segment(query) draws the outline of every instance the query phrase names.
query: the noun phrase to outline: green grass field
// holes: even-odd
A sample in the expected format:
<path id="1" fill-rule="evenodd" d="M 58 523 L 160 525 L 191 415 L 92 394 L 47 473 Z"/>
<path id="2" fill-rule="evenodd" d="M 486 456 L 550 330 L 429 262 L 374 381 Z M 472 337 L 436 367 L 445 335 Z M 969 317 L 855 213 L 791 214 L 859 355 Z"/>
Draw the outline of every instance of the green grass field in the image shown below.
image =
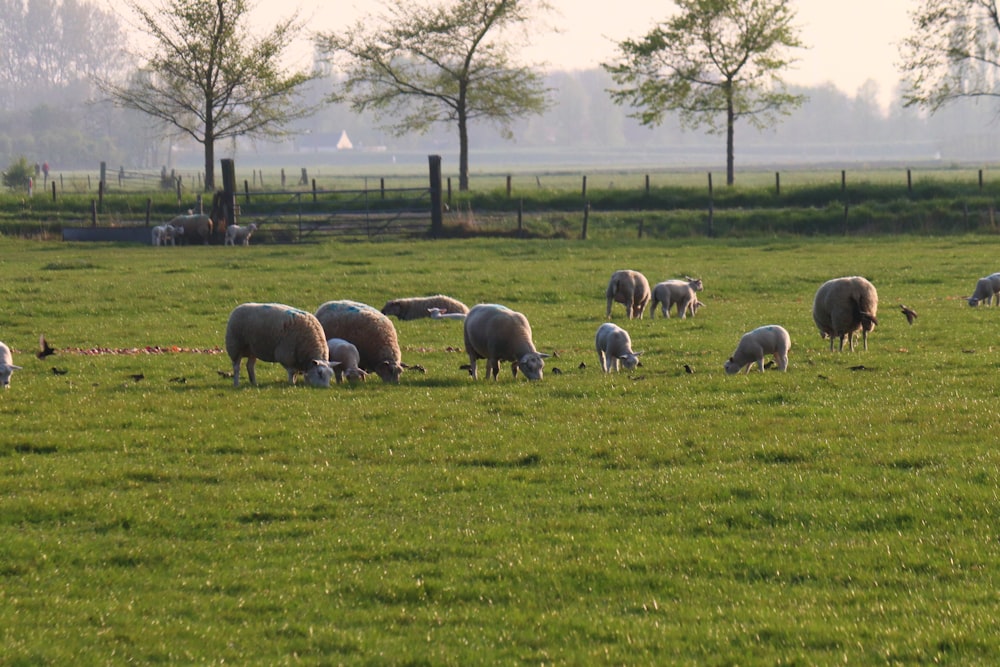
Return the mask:
<path id="1" fill-rule="evenodd" d="M 977 278 L 998 270 L 991 236 L 721 240 L 470 240 L 160 248 L 0 239 L 0 334 L 22 366 L 0 398 L 0 661 L 3 665 L 164 663 L 435 665 L 502 664 L 991 664 L 1000 653 L 996 581 L 1000 558 L 997 490 L 1000 477 L 997 332 L 1000 310 L 965 305 Z M 351 298 L 380 307 L 386 299 L 439 292 L 473 303 L 502 302 L 529 316 L 539 350 L 555 353 L 541 382 L 514 381 L 506 364 L 498 382 L 472 381 L 465 372 L 461 322 L 423 320 L 397 323 L 405 363 L 422 365 L 394 387 L 375 381 L 325 390 L 288 385 L 280 366 L 258 363 L 258 387 L 233 388 L 222 344 L 228 312 L 244 301 L 277 301 L 312 310 L 328 299 Z M 626 321 L 616 303 L 612 320 L 628 328 L 644 365 L 631 373 L 602 375 L 593 348 L 593 334 L 605 318 L 604 290 L 613 269 L 637 268 L 655 282 L 688 274 L 704 278 L 703 308 L 694 319 Z M 866 275 L 880 290 L 879 324 L 866 351 L 831 353 L 811 322 L 812 294 L 828 277 Z M 789 371 L 726 376 L 721 368 L 742 332 L 766 323 L 783 324 L 793 337 Z M 60 351 L 43 361 L 33 356 L 40 332 Z M 897 310 L 902 302 L 920 313 L 912 327 Z"/>

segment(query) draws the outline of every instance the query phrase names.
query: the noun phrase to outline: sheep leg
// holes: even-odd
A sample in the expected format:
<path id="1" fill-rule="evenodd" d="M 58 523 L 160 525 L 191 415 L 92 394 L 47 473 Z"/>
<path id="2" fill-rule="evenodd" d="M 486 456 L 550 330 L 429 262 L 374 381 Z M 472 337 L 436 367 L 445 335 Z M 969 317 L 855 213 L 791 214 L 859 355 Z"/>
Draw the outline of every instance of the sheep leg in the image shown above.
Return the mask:
<path id="1" fill-rule="evenodd" d="M 256 358 L 254 357 L 248 357 L 246 365 L 247 367 L 247 373 L 249 381 L 252 385 L 256 386 L 255 368 Z"/>
<path id="2" fill-rule="evenodd" d="M 606 356 L 603 351 L 598 351 L 599 363 L 603 372 L 608 372 L 608 364 Z"/>
<path id="3" fill-rule="evenodd" d="M 500 364 L 499 359 L 493 358 L 489 358 L 487 361 L 487 379 L 491 379 L 496 380 L 498 377 L 500 368 Z M 516 378 L 516 371 L 515 376 Z"/>
<path id="4" fill-rule="evenodd" d="M 239 378 L 241 362 L 241 358 L 238 358 L 233 361 L 233 379 L 234 387 L 239 387 Z"/>
<path id="5" fill-rule="evenodd" d="M 780 371 L 786 371 L 788 363 L 787 353 L 783 351 L 777 351 L 774 355 L 774 359 Z"/>
<path id="6" fill-rule="evenodd" d="M 613 301 L 613 297 L 608 296 L 610 297 L 607 298 L 606 317 L 608 319 L 610 319 L 611 315 Z"/>
<path id="7" fill-rule="evenodd" d="M 469 374 L 474 380 L 478 380 L 477 369 L 477 359 L 472 355 L 470 355 Z"/>

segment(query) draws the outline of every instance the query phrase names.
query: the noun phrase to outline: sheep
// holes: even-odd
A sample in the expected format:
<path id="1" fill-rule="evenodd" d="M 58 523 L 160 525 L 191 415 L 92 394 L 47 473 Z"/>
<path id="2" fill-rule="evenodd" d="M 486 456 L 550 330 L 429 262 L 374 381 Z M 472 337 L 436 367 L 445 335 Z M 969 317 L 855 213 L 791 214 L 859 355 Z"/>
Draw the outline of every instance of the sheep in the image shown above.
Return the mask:
<path id="1" fill-rule="evenodd" d="M 329 351 L 322 327 L 316 318 L 310 313 L 278 303 L 245 303 L 238 306 L 231 312 L 227 325 L 225 339 L 226 349 L 233 363 L 233 386 L 238 388 L 241 359 L 247 357 L 247 374 L 252 385 L 256 385 L 255 364 L 257 359 L 279 363 L 287 370 L 289 383 L 294 384 L 296 372 L 303 372 L 307 381 L 314 386 L 329 387 L 335 364 L 329 361 Z"/>
<path id="2" fill-rule="evenodd" d="M 606 373 L 613 369 L 617 372 L 622 364 L 627 370 L 633 370 L 638 365 L 640 352 L 634 352 L 631 347 L 631 340 L 627 331 L 612 323 L 604 323 L 598 328 L 595 338 L 595 345 L 601 369 Z"/>
<path id="3" fill-rule="evenodd" d="M 648 281 L 640 272 L 632 270 L 618 270 L 613 273 L 609 282 L 606 292 L 607 305 L 606 310 L 606 318 L 611 318 L 612 304 L 616 301 L 625 305 L 628 320 L 635 318 L 641 319 L 645 308 L 650 298 L 650 289 Z"/>
<path id="4" fill-rule="evenodd" d="M 341 383 L 345 374 L 349 382 L 365 381 L 367 373 L 359 367 L 360 357 L 356 346 L 343 339 L 337 338 L 327 340 L 329 362 L 339 362 L 334 368 L 334 373 L 337 385 Z"/>
<path id="5" fill-rule="evenodd" d="M 1000 306 L 1000 273 L 995 273 L 978 280 L 973 295 L 967 298 L 969 306 L 975 307 L 982 301 L 988 306 L 995 304 Z"/>
<path id="6" fill-rule="evenodd" d="M 179 228 L 184 230 L 177 235 L 183 235 L 186 240 L 190 239 L 192 243 L 200 239 L 206 245 L 208 244 L 212 234 L 213 228 L 213 222 L 209 215 L 202 214 L 189 214 L 176 216 L 167 223 L 175 228 Z"/>
<path id="7" fill-rule="evenodd" d="M 478 304 L 469 311 L 464 322 L 464 340 L 470 363 L 469 372 L 473 379 L 477 379 L 477 358 L 487 359 L 487 378 L 497 379 L 500 361 L 512 361 L 512 375 L 516 378 L 519 367 L 529 380 L 541 380 L 543 375 L 544 360 L 548 355 L 537 351 L 532 341 L 532 333 L 528 320 L 523 314 L 498 304 Z"/>
<path id="8" fill-rule="evenodd" d="M 336 300 L 323 303 L 315 313 L 324 330 L 327 339 L 340 338 L 348 341 L 357 347 L 360 359 L 360 367 L 369 372 L 376 372 L 385 383 L 397 383 L 405 367 L 402 363 L 396 329 L 389 318 L 370 305 L 348 300 Z"/>
<path id="9" fill-rule="evenodd" d="M 765 325 L 744 334 L 741 338 L 732 356 L 725 362 L 724 367 L 726 374 L 735 374 L 745 367 L 748 375 L 755 362 L 760 372 L 764 371 L 764 355 L 772 354 L 779 370 L 786 371 L 788 363 L 788 353 L 791 346 L 790 337 L 786 329 L 778 325 Z"/>
<path id="10" fill-rule="evenodd" d="M 813 318 L 822 338 L 830 337 L 830 350 L 833 350 L 834 338 L 840 339 L 839 351 L 843 349 L 844 336 L 848 338 L 849 350 L 854 351 L 854 333 L 861 329 L 864 349 L 868 350 L 867 341 L 868 333 L 873 330 L 878 323 L 877 317 L 878 297 L 876 289 L 867 279 L 857 276 L 832 279 L 824 283 L 816 293 L 813 308 Z"/>
<path id="11" fill-rule="evenodd" d="M 662 315 L 666 318 L 670 318 L 670 309 L 675 303 L 681 319 L 685 319 L 689 311 L 693 318 L 699 306 L 704 305 L 697 299 L 696 292 L 703 290 L 703 283 L 701 279 L 693 279 L 686 276 L 684 280 L 668 280 L 657 284 L 652 290 L 652 295 L 650 307 L 650 317 L 654 318 L 657 305 L 660 305 Z"/>
<path id="12" fill-rule="evenodd" d="M 183 228 L 175 228 L 170 224 L 156 226 L 152 228 L 151 241 L 153 246 L 169 245 L 175 245 L 175 240 L 176 236 L 183 233 Z"/>
<path id="13" fill-rule="evenodd" d="M 246 226 L 231 225 L 226 228 L 225 234 L 224 245 L 228 245 L 233 246 L 237 245 L 248 246 L 251 235 L 259 228 L 254 222 Z"/>
<path id="14" fill-rule="evenodd" d="M 394 299 L 386 302 L 381 311 L 385 316 L 395 316 L 401 320 L 409 320 L 422 318 L 433 317 L 430 313 L 430 309 L 439 309 L 441 313 L 466 314 L 470 311 L 465 304 L 449 296 L 439 294 L 432 296 Z"/>
<path id="15" fill-rule="evenodd" d="M 22 367 L 14 365 L 11 350 L 5 343 L 0 342 L 0 384 L 5 389 L 9 389 L 10 381 L 13 371 L 22 370 Z"/>
<path id="16" fill-rule="evenodd" d="M 467 318 L 467 313 L 449 313 L 440 308 L 428 308 L 429 317 L 432 319 L 454 319 L 463 320 Z"/>

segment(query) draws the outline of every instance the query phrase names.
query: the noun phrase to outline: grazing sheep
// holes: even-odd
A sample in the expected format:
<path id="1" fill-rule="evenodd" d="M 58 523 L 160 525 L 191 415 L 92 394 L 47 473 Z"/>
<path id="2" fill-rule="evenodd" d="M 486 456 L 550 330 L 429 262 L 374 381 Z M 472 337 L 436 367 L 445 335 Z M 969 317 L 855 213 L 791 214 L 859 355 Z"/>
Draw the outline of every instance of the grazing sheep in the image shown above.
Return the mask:
<path id="1" fill-rule="evenodd" d="M 208 244 L 212 234 L 213 228 L 213 223 L 210 216 L 202 214 L 178 215 L 167 223 L 173 227 L 183 229 L 177 234 L 184 237 L 185 241 L 190 240 L 191 243 L 201 240 L 203 244 Z"/>
<path id="2" fill-rule="evenodd" d="M 612 323 L 604 323 L 598 328 L 595 338 L 595 346 L 602 370 L 607 373 L 613 369 L 619 372 L 621 364 L 628 370 L 635 369 L 639 361 L 638 357 L 643 352 L 634 352 L 631 347 L 631 340 L 627 331 Z"/>
<path id="3" fill-rule="evenodd" d="M 429 308 L 428 311 L 430 319 L 456 319 L 463 320 L 467 318 L 467 313 L 449 313 L 439 308 Z"/>
<path id="4" fill-rule="evenodd" d="M 694 318 L 697 308 L 703 305 L 697 298 L 696 292 L 703 290 L 703 283 L 701 279 L 693 279 L 686 276 L 684 280 L 668 280 L 657 284 L 652 290 L 652 295 L 650 307 L 650 317 L 654 318 L 657 305 L 660 305 L 662 315 L 669 319 L 671 307 L 676 304 L 677 312 L 681 319 L 685 319 L 689 311 Z"/>
<path id="5" fill-rule="evenodd" d="M 747 375 L 755 363 L 760 371 L 764 371 L 764 355 L 772 354 L 779 370 L 786 371 L 788 363 L 788 352 L 791 346 L 791 341 L 787 330 L 778 325 L 766 325 L 748 332 L 742 336 L 734 353 L 724 364 L 725 372 L 729 374 L 735 374 L 745 367 Z"/>
<path id="6" fill-rule="evenodd" d="M 865 350 L 867 350 L 867 342 L 868 332 L 872 331 L 878 323 L 877 318 L 878 296 L 875 288 L 866 278 L 855 276 L 832 279 L 823 284 L 816 293 L 813 308 L 813 318 L 823 338 L 830 337 L 830 348 L 832 352 L 835 337 L 840 341 L 839 351 L 843 349 L 844 336 L 847 336 L 850 351 L 854 349 L 854 332 L 861 330 Z"/>
<path id="7" fill-rule="evenodd" d="M 381 311 L 385 316 L 395 316 L 401 320 L 409 320 L 429 317 L 430 309 L 439 309 L 441 313 L 466 314 L 470 311 L 465 304 L 453 298 L 439 294 L 432 296 L 394 299 L 386 302 Z"/>
<path id="8" fill-rule="evenodd" d="M 251 235 L 259 228 L 254 222 L 246 226 L 231 225 L 226 228 L 225 235 L 224 245 L 228 245 L 233 246 L 237 245 L 248 246 Z"/>
<path id="9" fill-rule="evenodd" d="M 520 368 L 528 380 L 541 380 L 543 373 L 544 359 L 550 355 L 537 352 L 533 343 L 531 329 L 526 316 L 501 305 L 491 304 L 479 304 L 470 309 L 464 323 L 464 342 L 470 361 L 469 374 L 477 380 L 477 358 L 487 359 L 487 378 L 497 379 L 500 361 L 511 361 L 514 378 Z"/>
<path id="10" fill-rule="evenodd" d="M 246 303 L 236 307 L 231 313 L 227 325 L 225 341 L 227 351 L 233 363 L 233 385 L 238 388 L 241 359 L 247 358 L 247 372 L 250 383 L 256 386 L 255 365 L 257 359 L 279 363 L 287 370 L 289 383 L 294 384 L 296 372 L 303 372 L 307 381 L 314 386 L 329 387 L 333 365 L 328 361 L 329 351 L 322 327 L 312 314 L 282 304 L 272 303 Z"/>
<path id="11" fill-rule="evenodd" d="M 4 343 L 0 342 L 0 384 L 3 388 L 8 389 L 10 385 L 10 381 L 13 371 L 18 370 L 22 370 L 22 367 L 13 364 L 12 354 L 8 346 Z"/>
<path id="12" fill-rule="evenodd" d="M 983 302 L 988 306 L 995 304 L 1000 306 L 1000 273 L 995 273 L 978 280 L 973 294 L 968 299 L 968 305 L 974 307 Z"/>
<path id="13" fill-rule="evenodd" d="M 338 363 L 334 367 L 334 374 L 338 385 L 346 374 L 348 382 L 365 381 L 367 373 L 359 367 L 360 357 L 357 347 L 344 339 L 332 338 L 327 341 L 329 352 L 329 361 Z"/>
<path id="14" fill-rule="evenodd" d="M 606 292 L 607 305 L 606 312 L 606 317 L 610 319 L 613 302 L 619 302 L 625 305 L 628 319 L 636 318 L 641 319 L 645 308 L 650 298 L 650 289 L 648 281 L 640 272 L 632 270 L 618 270 L 613 273 L 609 282 Z"/>
<path id="15" fill-rule="evenodd" d="M 405 367 L 402 363 L 396 330 L 391 320 L 373 307 L 366 304 L 348 300 L 337 300 L 323 303 L 315 313 L 325 332 L 325 339 L 341 338 L 355 345 L 359 353 L 360 367 L 369 372 L 376 372 L 384 382 L 397 383 Z"/>

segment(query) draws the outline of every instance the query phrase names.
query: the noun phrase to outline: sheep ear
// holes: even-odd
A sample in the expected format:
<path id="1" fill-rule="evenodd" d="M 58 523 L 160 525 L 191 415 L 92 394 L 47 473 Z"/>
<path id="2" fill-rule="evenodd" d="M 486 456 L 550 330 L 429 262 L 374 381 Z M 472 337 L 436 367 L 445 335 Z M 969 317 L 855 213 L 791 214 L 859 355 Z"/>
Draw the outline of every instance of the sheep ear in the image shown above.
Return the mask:
<path id="1" fill-rule="evenodd" d="M 23 370 L 22 367 L 14 365 L 8 365 L 5 367 L 11 370 Z"/>
<path id="2" fill-rule="evenodd" d="M 639 351 L 634 353 L 634 356 L 638 356 L 637 357 L 643 354 L 643 351 Z"/>

